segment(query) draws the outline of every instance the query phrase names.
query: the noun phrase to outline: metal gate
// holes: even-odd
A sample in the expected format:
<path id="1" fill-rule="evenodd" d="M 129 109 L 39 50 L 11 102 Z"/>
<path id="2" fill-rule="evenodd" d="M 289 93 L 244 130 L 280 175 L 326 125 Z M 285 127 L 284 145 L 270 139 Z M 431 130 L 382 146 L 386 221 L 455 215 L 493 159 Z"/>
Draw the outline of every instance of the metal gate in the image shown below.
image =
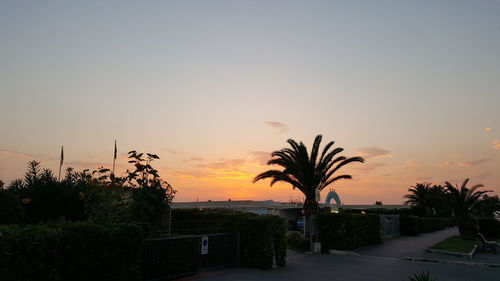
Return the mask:
<path id="1" fill-rule="evenodd" d="M 181 236 L 156 238 L 145 239 L 143 243 L 142 266 L 142 273 L 143 279 L 148 281 L 159 280 L 165 280 L 193 274 L 200 268 L 208 268 L 234 266 L 239 265 L 239 259 L 240 253 L 239 244 L 239 233 L 218 233 L 216 234 L 186 235 Z M 202 247 L 202 240 L 206 240 L 208 245 Z"/>
<path id="2" fill-rule="evenodd" d="M 400 225 L 400 216 L 398 215 L 379 215 L 380 225 L 380 232 L 382 237 L 391 237 L 398 236 L 400 235 L 399 231 Z"/>

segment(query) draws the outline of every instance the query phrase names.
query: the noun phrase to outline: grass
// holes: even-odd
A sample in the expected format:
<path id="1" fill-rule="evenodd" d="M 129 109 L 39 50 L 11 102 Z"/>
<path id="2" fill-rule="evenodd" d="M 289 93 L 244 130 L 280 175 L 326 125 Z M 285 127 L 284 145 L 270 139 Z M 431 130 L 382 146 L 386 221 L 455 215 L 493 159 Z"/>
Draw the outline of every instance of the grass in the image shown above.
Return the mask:
<path id="1" fill-rule="evenodd" d="M 463 239 L 459 236 L 453 236 L 449 238 L 436 244 L 430 247 L 430 249 L 442 250 L 446 251 L 462 253 L 468 253 L 473 250 L 474 245 L 478 245 L 482 243 L 479 239 L 469 240 L 465 240 Z"/>

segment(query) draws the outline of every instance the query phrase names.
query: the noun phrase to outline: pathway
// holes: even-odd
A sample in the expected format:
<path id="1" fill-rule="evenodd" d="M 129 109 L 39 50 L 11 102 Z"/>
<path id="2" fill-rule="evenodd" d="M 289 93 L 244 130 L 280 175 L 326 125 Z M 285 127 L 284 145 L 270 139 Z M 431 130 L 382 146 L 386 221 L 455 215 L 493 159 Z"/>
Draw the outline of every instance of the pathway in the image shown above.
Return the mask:
<path id="1" fill-rule="evenodd" d="M 480 266 L 470 266 L 466 265 L 408 261 L 400 258 L 406 256 L 425 256 L 427 247 L 459 233 L 455 227 L 414 237 L 402 237 L 386 241 L 382 244 L 361 248 L 355 251 L 361 256 L 327 255 L 321 255 L 309 256 L 296 253 L 290 253 L 286 267 L 268 271 L 246 268 L 234 268 L 212 273 L 195 276 L 189 280 L 218 281 L 230 281 L 234 280 L 249 281 L 267 281 L 282 280 L 301 281 L 305 280 L 326 281 L 338 280 L 347 281 L 408 281 L 408 276 L 418 272 L 429 271 L 437 281 L 499 281 L 500 268 L 495 268 Z"/>

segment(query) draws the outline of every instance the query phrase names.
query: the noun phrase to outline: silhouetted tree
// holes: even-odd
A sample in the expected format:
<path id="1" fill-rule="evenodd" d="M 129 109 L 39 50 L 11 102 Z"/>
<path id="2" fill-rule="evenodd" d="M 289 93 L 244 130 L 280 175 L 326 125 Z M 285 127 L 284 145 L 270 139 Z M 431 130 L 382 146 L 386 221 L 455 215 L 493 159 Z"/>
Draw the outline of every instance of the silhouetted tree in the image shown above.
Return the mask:
<path id="1" fill-rule="evenodd" d="M 479 207 L 478 214 L 485 217 L 490 217 L 494 216 L 495 212 L 496 212 L 500 211 L 500 200 L 498 196 L 497 195 L 493 196 L 489 196 L 485 193 L 481 199 L 482 202 Z"/>
<path id="2" fill-rule="evenodd" d="M 131 219 L 159 226 L 161 227 L 168 217 L 168 212 L 170 208 L 169 204 L 173 198 L 176 192 L 170 184 L 160 177 L 157 170 L 151 166 L 151 162 L 159 158 L 158 155 L 147 153 L 144 158 L 144 153 L 138 153 L 135 151 L 129 151 L 129 162 L 135 166 L 135 170 L 131 171 L 127 170 L 126 184 L 132 188 L 132 196 L 133 200 L 130 208 L 131 214 Z"/>
<path id="3" fill-rule="evenodd" d="M 402 197 L 408 199 L 403 203 L 412 207 L 416 213 L 422 216 L 437 215 L 444 215 L 447 213 L 445 205 L 445 191 L 443 187 L 439 185 L 433 185 L 430 183 L 418 183 L 409 189 L 409 193 Z"/>
<path id="4" fill-rule="evenodd" d="M 466 179 L 460 187 L 454 186 L 448 182 L 444 183 L 447 190 L 447 197 L 448 203 L 452 210 L 456 218 L 459 231 L 462 237 L 468 239 L 472 238 L 476 231 L 476 226 L 473 225 L 472 216 L 477 215 L 484 203 L 481 199 L 482 196 L 491 191 L 478 191 L 478 189 L 484 186 L 481 184 L 477 184 L 469 188 L 466 187 L 470 179 Z"/>
<path id="5" fill-rule="evenodd" d="M 254 183 L 260 180 L 270 178 L 271 180 L 271 186 L 278 182 L 285 182 L 298 189 L 305 195 L 305 201 L 303 207 L 304 214 L 306 218 L 306 231 L 312 236 L 315 228 L 311 222 L 311 216 L 318 213 L 318 204 L 316 200 L 316 192 L 322 190 L 329 185 L 341 179 L 352 179 L 351 175 L 344 174 L 336 176 L 336 172 L 344 166 L 353 162 L 364 162 L 364 159 L 360 157 L 354 157 L 336 156 L 343 151 L 343 148 L 335 148 L 330 150 L 334 144 L 333 140 L 325 146 L 320 154 L 320 146 L 322 139 L 322 135 L 317 135 L 309 155 L 306 147 L 302 142 L 298 143 L 292 139 L 286 140 L 292 148 L 285 148 L 271 153 L 272 158 L 266 163 L 269 165 L 275 165 L 280 166 L 283 170 L 278 170 L 274 169 L 266 171 L 256 176 L 253 180 Z"/>

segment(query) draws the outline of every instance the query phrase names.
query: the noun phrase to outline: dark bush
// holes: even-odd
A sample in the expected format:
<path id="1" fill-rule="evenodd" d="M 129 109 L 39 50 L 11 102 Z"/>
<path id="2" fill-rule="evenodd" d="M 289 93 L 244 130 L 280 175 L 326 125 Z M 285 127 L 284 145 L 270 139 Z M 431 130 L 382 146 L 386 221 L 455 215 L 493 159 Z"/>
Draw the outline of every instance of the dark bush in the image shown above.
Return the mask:
<path id="1" fill-rule="evenodd" d="M 425 233 L 437 231 L 453 225 L 453 220 L 448 218 L 430 217 L 403 216 L 400 216 L 400 235 L 417 235 L 420 233 Z"/>
<path id="2" fill-rule="evenodd" d="M 278 216 L 270 215 L 259 215 L 243 212 L 227 211 L 221 210 L 217 211 L 211 210 L 206 211 L 192 210 L 172 210 L 172 232 L 180 234 L 199 234 L 225 232 L 240 232 L 240 262 L 242 266 L 254 267 L 264 269 L 270 269 L 273 265 L 273 257 L 274 255 L 278 266 L 284 266 L 286 263 L 286 241 L 285 237 L 286 231 L 286 224 L 284 219 Z"/>
<path id="3" fill-rule="evenodd" d="M 380 232 L 380 226 L 379 217 L 376 215 L 340 214 L 320 214 L 318 219 L 320 238 L 322 245 L 322 250 L 326 252 L 331 249 L 340 250 L 349 250 L 361 246 L 379 243 L 381 241 Z"/>
<path id="4" fill-rule="evenodd" d="M 309 251 L 309 240 L 304 237 L 303 233 L 296 231 L 292 231 L 294 232 L 288 232 L 286 235 L 287 246 L 291 249 L 293 250 L 302 252 Z"/>
<path id="5" fill-rule="evenodd" d="M 142 232 L 137 226 L 128 225 L 105 226 L 86 223 L 60 223 L 51 225 L 37 226 L 0 226 L 1 241 L 0 246 L 0 275 L 5 281 L 52 280 L 107 280 L 140 280 L 140 258 L 142 246 Z"/>
<path id="6" fill-rule="evenodd" d="M 491 239 L 495 239 L 500 238 L 500 221 L 494 218 L 479 218 L 479 230 L 486 238 Z"/>
<path id="7" fill-rule="evenodd" d="M 18 223 L 22 221 L 24 215 L 24 211 L 21 204 L 19 197 L 12 192 L 7 190 L 0 189 L 0 224 L 9 224 Z"/>

